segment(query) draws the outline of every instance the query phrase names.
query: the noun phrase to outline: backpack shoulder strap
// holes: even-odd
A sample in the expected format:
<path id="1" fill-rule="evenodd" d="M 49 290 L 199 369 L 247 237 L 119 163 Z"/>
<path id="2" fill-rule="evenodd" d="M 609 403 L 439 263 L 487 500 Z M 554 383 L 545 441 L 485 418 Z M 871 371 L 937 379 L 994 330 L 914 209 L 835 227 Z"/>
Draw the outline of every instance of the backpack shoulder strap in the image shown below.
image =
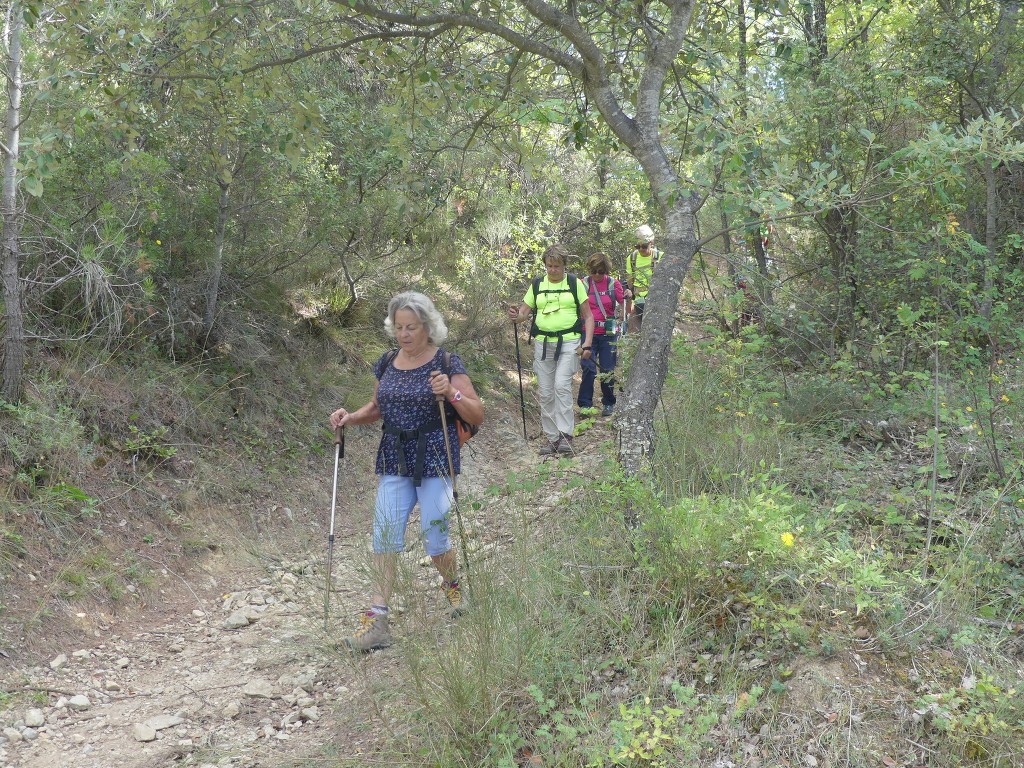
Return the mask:
<path id="1" fill-rule="evenodd" d="M 569 273 L 567 276 L 567 283 L 571 294 L 575 303 L 577 311 L 578 312 L 581 302 L 578 296 L 577 287 L 577 278 L 575 274 Z"/>
<path id="2" fill-rule="evenodd" d="M 395 348 L 388 351 L 384 354 L 384 367 L 385 369 L 389 367 L 397 356 L 399 349 Z"/>

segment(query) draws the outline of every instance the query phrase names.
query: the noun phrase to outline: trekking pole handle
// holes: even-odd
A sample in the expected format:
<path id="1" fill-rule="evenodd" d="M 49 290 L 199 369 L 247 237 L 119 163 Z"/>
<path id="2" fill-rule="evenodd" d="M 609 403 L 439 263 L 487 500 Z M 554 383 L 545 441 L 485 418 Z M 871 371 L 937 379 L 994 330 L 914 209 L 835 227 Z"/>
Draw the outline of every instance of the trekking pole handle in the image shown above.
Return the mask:
<path id="1" fill-rule="evenodd" d="M 438 403 L 443 403 L 446 399 L 444 394 L 437 394 L 435 396 Z M 433 370 L 435 371 L 431 371 L 430 375 L 431 381 L 435 377 L 441 374 L 441 371 L 437 370 Z"/>
<path id="2" fill-rule="evenodd" d="M 345 442 L 344 431 L 344 427 L 339 425 L 335 429 L 335 434 L 334 445 L 338 446 L 338 453 L 339 457 L 344 457 L 344 448 Z"/>

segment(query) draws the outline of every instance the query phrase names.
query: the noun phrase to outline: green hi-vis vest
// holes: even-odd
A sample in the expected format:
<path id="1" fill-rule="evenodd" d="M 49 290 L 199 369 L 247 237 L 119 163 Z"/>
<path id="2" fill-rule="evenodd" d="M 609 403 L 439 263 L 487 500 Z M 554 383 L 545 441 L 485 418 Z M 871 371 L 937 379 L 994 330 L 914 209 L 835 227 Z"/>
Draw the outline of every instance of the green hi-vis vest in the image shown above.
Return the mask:
<path id="1" fill-rule="evenodd" d="M 563 340 L 567 337 L 571 340 L 582 336 L 583 329 L 580 307 L 581 303 L 588 300 L 586 293 L 574 274 L 567 273 L 564 281 L 557 283 L 550 283 L 546 276 L 535 278 L 523 301 L 534 310 L 529 337 L 544 341 L 544 348 L 541 359 L 546 359 L 547 341 L 556 341 L 555 360 L 560 355 Z"/>
<path id="2" fill-rule="evenodd" d="M 634 301 L 638 298 L 644 299 L 648 292 L 654 265 L 660 257 L 661 253 L 658 249 L 652 247 L 650 255 L 644 255 L 638 251 L 634 250 L 627 261 L 627 276 L 633 277 L 633 289 Z"/>

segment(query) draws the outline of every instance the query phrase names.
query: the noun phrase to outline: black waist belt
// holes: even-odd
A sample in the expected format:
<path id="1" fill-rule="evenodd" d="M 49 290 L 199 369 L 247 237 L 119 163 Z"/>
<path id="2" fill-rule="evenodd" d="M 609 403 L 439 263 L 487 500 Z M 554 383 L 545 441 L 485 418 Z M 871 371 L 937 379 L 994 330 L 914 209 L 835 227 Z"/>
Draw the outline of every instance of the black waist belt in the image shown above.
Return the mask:
<path id="1" fill-rule="evenodd" d="M 397 436 L 398 440 L 397 452 L 399 461 L 399 470 L 401 475 L 407 476 L 408 469 L 405 457 L 404 443 L 416 440 L 416 458 L 413 476 L 415 488 L 421 486 L 426 456 L 426 441 L 428 434 L 442 428 L 442 422 L 439 418 L 427 424 L 415 429 L 402 429 L 385 424 L 381 427 L 385 434 Z"/>
<path id="2" fill-rule="evenodd" d="M 557 342 L 554 353 L 553 359 L 558 361 L 562 348 L 563 337 L 570 334 L 577 335 L 581 333 L 574 328 L 556 332 L 544 331 L 538 332 L 537 336 L 544 336 L 542 343 L 542 352 L 541 361 L 546 360 L 548 340 L 547 336 L 553 336 L 557 338 Z"/>

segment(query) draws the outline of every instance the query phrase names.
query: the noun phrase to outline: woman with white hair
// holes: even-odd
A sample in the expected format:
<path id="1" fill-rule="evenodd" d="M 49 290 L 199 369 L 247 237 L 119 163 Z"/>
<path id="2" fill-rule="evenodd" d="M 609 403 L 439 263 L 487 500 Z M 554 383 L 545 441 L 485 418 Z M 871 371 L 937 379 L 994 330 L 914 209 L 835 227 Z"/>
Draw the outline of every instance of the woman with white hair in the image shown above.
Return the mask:
<path id="1" fill-rule="evenodd" d="M 384 354 L 373 367 L 377 380 L 371 400 L 353 413 L 341 407 L 329 416 L 333 428 L 384 421 L 376 462 L 376 474 L 380 476 L 374 512 L 373 539 L 374 581 L 370 609 L 362 615 L 359 629 L 344 641 L 352 650 L 367 651 L 391 645 L 388 602 L 394 585 L 398 554 L 403 550 L 406 525 L 413 507 L 419 501 L 422 533 L 426 550 L 440 574 L 452 617 L 467 607 L 458 578 L 456 556 L 448 535 L 448 520 L 452 499 L 444 433 L 438 406 L 438 397 L 445 399 L 448 442 L 456 475 L 461 471 L 456 414 L 471 426 L 483 423 L 483 406 L 458 355 L 439 348 L 447 337 L 447 327 L 430 298 L 419 292 L 404 292 L 390 299 L 385 328 L 398 342 L 398 349 Z"/>

